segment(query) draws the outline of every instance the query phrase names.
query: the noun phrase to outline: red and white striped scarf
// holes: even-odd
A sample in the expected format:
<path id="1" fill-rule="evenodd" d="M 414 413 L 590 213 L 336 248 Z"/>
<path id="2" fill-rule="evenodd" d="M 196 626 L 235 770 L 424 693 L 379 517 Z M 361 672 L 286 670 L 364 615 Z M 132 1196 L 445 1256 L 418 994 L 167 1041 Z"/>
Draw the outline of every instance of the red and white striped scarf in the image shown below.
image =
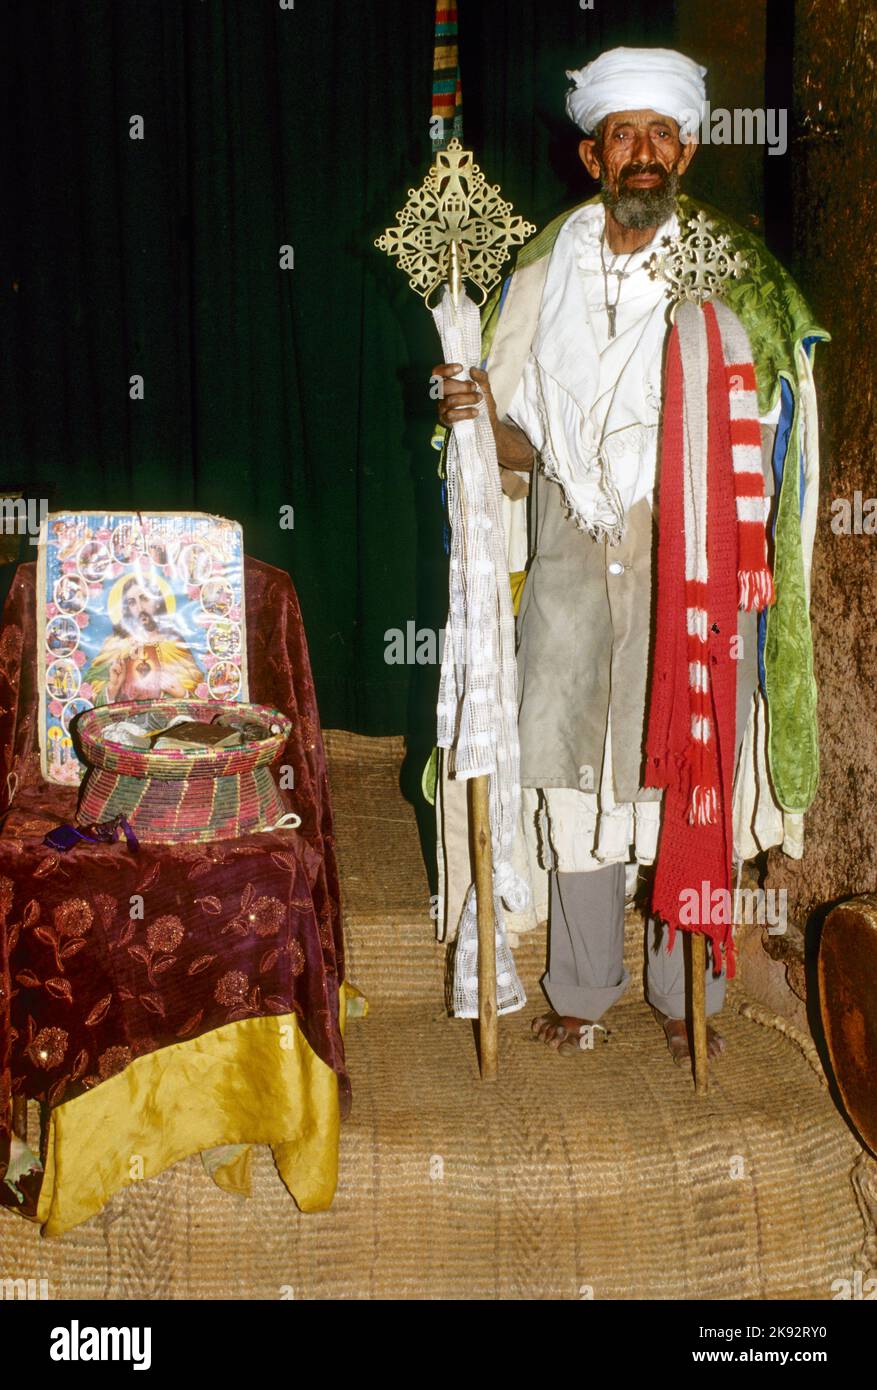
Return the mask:
<path id="1" fill-rule="evenodd" d="M 755 374 L 746 331 L 726 305 L 716 301 L 702 307 L 686 303 L 679 308 L 669 337 L 666 362 L 659 485 L 657 608 L 645 785 L 666 789 L 653 892 L 653 909 L 674 929 L 679 923 L 680 893 L 709 883 L 711 890 L 730 889 L 732 848 L 731 813 L 736 713 L 737 610 L 768 607 L 775 600 L 767 553 L 766 514 Z M 714 923 L 714 946 L 729 945 L 731 923 Z"/>

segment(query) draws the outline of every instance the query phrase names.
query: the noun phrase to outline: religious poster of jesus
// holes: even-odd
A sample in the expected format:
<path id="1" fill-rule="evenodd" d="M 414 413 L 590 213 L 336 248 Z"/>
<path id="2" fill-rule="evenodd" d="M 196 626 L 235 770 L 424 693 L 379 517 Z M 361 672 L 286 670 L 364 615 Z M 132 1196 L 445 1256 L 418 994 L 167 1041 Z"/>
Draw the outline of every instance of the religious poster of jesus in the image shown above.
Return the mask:
<path id="1" fill-rule="evenodd" d="M 171 515 L 160 513 L 89 513 L 49 514 L 45 520 L 39 558 L 39 667 L 41 768 L 48 781 L 77 786 L 84 770 L 76 749 L 74 721 L 84 710 L 118 702 L 169 699 L 247 700 L 245 612 L 242 600 L 242 530 L 238 524 L 207 514 Z"/>

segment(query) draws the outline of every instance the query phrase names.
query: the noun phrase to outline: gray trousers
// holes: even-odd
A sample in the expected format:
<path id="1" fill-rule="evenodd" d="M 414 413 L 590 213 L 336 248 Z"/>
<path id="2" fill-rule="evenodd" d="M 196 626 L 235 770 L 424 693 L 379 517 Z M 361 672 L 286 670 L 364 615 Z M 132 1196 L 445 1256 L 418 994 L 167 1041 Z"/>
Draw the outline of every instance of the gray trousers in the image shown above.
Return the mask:
<path id="1" fill-rule="evenodd" d="M 624 964 L 625 865 L 616 863 L 597 870 L 579 873 L 550 872 L 549 937 L 549 963 L 541 984 L 554 1010 L 561 1015 L 595 1022 L 624 994 L 630 978 Z M 645 931 L 646 967 L 646 999 L 671 1019 L 685 1017 L 685 979 L 682 931 L 676 933 L 672 952 L 666 951 L 666 927 L 650 918 Z M 726 977 L 712 975 L 711 948 L 707 943 L 706 1013 L 718 1013 L 724 1004 Z"/>

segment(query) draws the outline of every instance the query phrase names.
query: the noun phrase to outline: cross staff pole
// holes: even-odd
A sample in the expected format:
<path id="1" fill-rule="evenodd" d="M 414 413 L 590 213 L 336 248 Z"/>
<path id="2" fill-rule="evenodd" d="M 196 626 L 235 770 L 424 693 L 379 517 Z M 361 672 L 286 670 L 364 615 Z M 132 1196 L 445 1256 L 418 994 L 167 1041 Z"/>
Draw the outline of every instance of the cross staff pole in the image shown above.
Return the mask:
<path id="1" fill-rule="evenodd" d="M 489 776 L 483 775 L 470 780 L 470 826 L 474 858 L 474 877 L 477 899 L 478 955 L 479 1066 L 482 1080 L 495 1080 L 498 1072 L 498 1025 L 496 987 L 496 928 L 493 891 L 493 867 L 491 834 L 489 820 Z"/>
<path id="2" fill-rule="evenodd" d="M 494 902 L 492 840 L 489 813 L 490 779 L 487 773 L 469 779 L 467 808 L 477 906 L 478 973 L 478 1055 L 480 1074 L 483 1081 L 495 1080 L 498 1073 L 498 1028 L 496 962 L 496 922 Z M 455 307 L 459 307 L 463 291 L 459 241 L 453 237 L 448 244 L 448 267 L 447 286 Z M 458 376 L 465 378 L 466 366 Z"/>
<path id="3" fill-rule="evenodd" d="M 496 923 L 494 903 L 492 841 L 489 814 L 489 776 L 485 774 L 470 779 L 467 802 L 473 858 L 473 875 L 476 889 L 478 948 L 478 1055 L 481 1080 L 494 1081 L 498 1073 L 498 1030 L 496 964 Z M 449 267 L 447 285 L 455 306 L 459 305 L 462 289 L 459 242 L 455 239 L 450 242 L 448 260 Z"/>
<path id="4" fill-rule="evenodd" d="M 691 1027 L 694 1068 L 695 1092 L 699 1097 L 708 1093 L 708 1063 L 707 1030 L 705 1006 L 705 977 L 706 965 L 705 936 L 696 932 L 691 938 L 690 964 L 691 974 Z"/>
<path id="5" fill-rule="evenodd" d="M 500 198 L 499 186 L 488 186 L 471 153 L 455 137 L 437 157 L 420 189 L 409 189 L 409 203 L 396 215 L 397 227 L 389 228 L 375 242 L 378 248 L 398 258 L 398 266 L 409 274 L 409 284 L 428 304 L 435 290 L 446 285 L 456 310 L 462 301 L 464 277 L 480 289 L 483 304 L 513 246 L 520 245 L 537 228 L 512 213 L 511 205 Z M 481 1078 L 486 1081 L 497 1078 L 498 1022 L 496 959 L 496 927 L 489 774 L 471 776 L 467 802 L 477 907 L 479 1059 Z M 468 419 L 461 424 L 472 427 Z"/>

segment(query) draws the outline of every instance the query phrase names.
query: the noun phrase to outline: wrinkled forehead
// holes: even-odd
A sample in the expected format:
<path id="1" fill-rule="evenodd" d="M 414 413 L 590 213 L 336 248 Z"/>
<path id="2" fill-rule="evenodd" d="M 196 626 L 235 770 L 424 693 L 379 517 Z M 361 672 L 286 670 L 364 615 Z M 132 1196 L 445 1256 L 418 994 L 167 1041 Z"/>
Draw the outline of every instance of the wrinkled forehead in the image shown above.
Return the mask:
<path id="1" fill-rule="evenodd" d="M 679 130 L 678 122 L 672 117 L 650 108 L 649 109 L 627 110 L 609 113 L 604 119 L 603 125 L 606 130 L 622 125 L 629 125 L 639 128 L 647 128 L 652 125 L 657 124 L 665 125 L 675 132 Z"/>

